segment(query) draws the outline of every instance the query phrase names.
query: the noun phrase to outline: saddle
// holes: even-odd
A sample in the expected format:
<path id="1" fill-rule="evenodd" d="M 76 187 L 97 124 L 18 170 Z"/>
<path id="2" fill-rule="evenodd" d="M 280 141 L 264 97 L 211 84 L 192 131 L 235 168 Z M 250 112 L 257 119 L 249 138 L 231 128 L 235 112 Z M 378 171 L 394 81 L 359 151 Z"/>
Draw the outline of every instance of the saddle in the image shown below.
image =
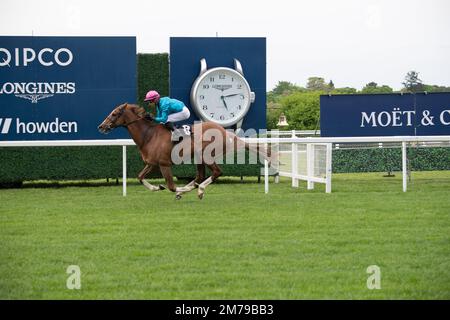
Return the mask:
<path id="1" fill-rule="evenodd" d="M 193 126 L 192 124 L 188 125 L 182 125 L 180 129 L 171 122 L 165 122 L 167 123 L 163 126 L 172 133 L 171 140 L 174 144 L 176 144 L 182 141 L 184 137 L 190 137 L 193 133 L 193 129 L 192 131 Z M 149 121 L 153 121 L 154 120 L 153 116 L 148 113 L 147 112 L 144 116 L 145 119 Z"/>

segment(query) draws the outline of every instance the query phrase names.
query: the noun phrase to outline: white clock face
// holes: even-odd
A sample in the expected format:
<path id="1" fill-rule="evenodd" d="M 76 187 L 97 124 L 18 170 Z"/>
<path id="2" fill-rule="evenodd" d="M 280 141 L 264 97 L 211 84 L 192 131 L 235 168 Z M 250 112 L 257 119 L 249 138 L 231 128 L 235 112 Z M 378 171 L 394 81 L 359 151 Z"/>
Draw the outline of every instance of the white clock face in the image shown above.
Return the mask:
<path id="1" fill-rule="evenodd" d="M 247 112 L 250 105 L 251 96 L 249 85 L 243 76 L 235 70 L 227 68 L 214 68 L 203 74 L 194 85 L 192 96 L 194 106 L 196 106 L 197 112 L 202 119 L 208 121 L 213 121 L 218 123 L 225 127 L 230 126 L 238 122 Z"/>

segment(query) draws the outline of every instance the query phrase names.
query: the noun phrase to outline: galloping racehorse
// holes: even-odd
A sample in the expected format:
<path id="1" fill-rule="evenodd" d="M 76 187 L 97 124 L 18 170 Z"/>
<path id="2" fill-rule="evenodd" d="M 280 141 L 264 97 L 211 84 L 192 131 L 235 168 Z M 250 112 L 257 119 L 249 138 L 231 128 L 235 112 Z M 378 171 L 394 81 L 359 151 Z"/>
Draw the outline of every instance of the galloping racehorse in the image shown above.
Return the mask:
<path id="1" fill-rule="evenodd" d="M 214 160 L 207 162 L 202 160 L 196 166 L 196 178 L 184 187 L 176 187 L 174 183 L 171 167 L 173 165 L 172 152 L 174 145 L 171 138 L 171 132 L 161 124 L 156 124 L 149 119 L 145 118 L 145 110 L 137 105 L 125 103 L 115 108 L 98 127 L 99 131 L 103 133 L 107 133 L 117 127 L 126 127 L 140 151 L 142 158 L 146 165 L 138 176 L 139 181 L 147 188 L 152 191 L 157 191 L 165 189 L 163 185 L 155 186 L 145 180 L 146 175 L 151 172 L 154 168 L 159 167 L 169 190 L 176 193 L 176 199 L 180 199 L 182 194 L 191 191 L 198 186 L 198 197 L 202 199 L 206 187 L 217 179 L 222 173 L 221 169 Z M 262 150 L 258 150 L 243 141 L 233 133 L 225 130 L 223 127 L 213 122 L 203 122 L 192 125 L 192 135 L 183 139 L 179 144 L 185 144 L 180 146 L 181 154 L 187 149 L 190 153 L 190 157 L 193 157 L 195 152 L 202 152 L 215 140 L 210 137 L 204 137 L 205 133 L 212 129 L 219 133 L 220 148 L 214 148 L 212 155 L 214 158 L 225 153 L 230 150 L 226 148 L 226 143 L 236 143 L 236 147 L 244 147 L 249 150 L 259 153 L 264 159 L 268 159 L 267 153 Z M 212 171 L 212 175 L 205 180 L 205 165 Z"/>

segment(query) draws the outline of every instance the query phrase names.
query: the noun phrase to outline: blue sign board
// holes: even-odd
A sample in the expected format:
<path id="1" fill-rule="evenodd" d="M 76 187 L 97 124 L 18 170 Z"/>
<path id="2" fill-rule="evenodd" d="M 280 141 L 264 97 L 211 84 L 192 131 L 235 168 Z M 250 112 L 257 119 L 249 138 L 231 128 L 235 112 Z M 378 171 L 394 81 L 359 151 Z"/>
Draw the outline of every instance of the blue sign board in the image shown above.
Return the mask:
<path id="1" fill-rule="evenodd" d="M 252 91 L 255 92 L 255 101 L 251 106 L 249 111 L 243 121 L 242 129 L 246 130 L 251 128 L 257 130 L 266 128 L 266 38 L 253 38 L 185 37 L 172 37 L 170 40 L 170 93 L 171 97 L 182 101 L 191 109 L 191 117 L 187 122 L 192 123 L 198 119 L 190 106 L 190 94 L 191 88 L 200 71 L 200 59 L 205 58 L 209 69 L 216 67 L 225 67 L 234 68 L 234 59 L 238 59 L 243 67 L 244 75 L 248 82 Z"/>
<path id="2" fill-rule="evenodd" d="M 321 95 L 320 100 L 320 116 L 321 136 L 328 137 L 373 136 L 403 136 L 450 135 L 450 93 L 432 93 L 402 94 L 368 94 L 346 95 Z"/>
<path id="3" fill-rule="evenodd" d="M 137 90 L 136 71 L 136 37 L 32 37 L 0 36 L 0 140 L 6 141 L 23 140 L 64 140 L 129 138 L 128 133 L 124 130 L 114 130 L 108 137 L 97 132 L 98 124 L 118 105 L 125 102 L 135 103 Z"/>

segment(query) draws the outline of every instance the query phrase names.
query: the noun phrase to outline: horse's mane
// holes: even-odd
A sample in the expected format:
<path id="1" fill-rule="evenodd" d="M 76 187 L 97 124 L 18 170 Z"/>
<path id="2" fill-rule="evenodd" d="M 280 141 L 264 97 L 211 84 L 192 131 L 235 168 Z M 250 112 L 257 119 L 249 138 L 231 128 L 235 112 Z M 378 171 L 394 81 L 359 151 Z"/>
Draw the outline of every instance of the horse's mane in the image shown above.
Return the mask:
<path id="1" fill-rule="evenodd" d="M 132 112 L 137 116 L 143 120 L 145 120 L 146 123 L 151 126 L 157 126 L 159 123 L 154 122 L 154 118 L 149 119 L 145 117 L 147 113 L 144 107 L 141 106 L 136 104 L 132 104 L 126 103 L 126 108 Z"/>

